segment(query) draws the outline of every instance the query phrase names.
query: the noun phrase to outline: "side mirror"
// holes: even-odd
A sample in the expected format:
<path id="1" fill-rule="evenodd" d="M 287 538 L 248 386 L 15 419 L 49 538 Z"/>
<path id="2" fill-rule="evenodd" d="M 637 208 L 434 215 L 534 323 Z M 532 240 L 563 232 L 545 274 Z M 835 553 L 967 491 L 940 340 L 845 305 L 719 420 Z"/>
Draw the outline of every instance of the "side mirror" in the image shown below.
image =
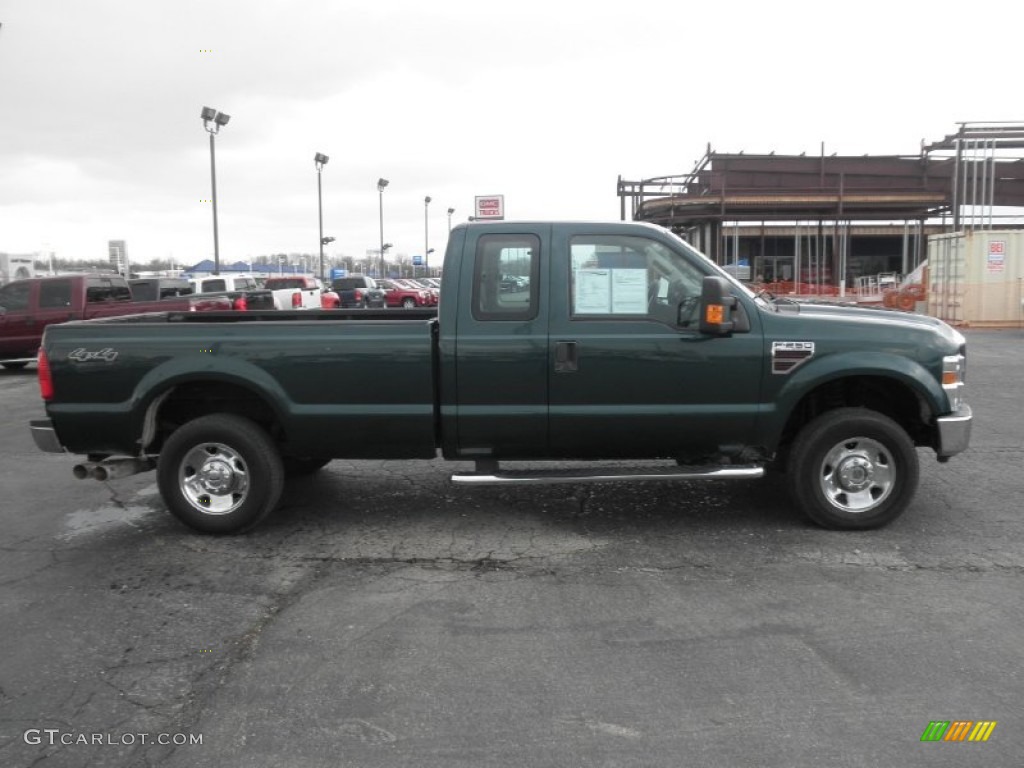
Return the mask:
<path id="1" fill-rule="evenodd" d="M 733 315 L 738 303 L 736 297 L 731 294 L 731 284 L 723 277 L 711 275 L 703 277 L 700 306 L 699 329 L 701 333 L 719 336 L 726 336 L 736 330 Z"/>

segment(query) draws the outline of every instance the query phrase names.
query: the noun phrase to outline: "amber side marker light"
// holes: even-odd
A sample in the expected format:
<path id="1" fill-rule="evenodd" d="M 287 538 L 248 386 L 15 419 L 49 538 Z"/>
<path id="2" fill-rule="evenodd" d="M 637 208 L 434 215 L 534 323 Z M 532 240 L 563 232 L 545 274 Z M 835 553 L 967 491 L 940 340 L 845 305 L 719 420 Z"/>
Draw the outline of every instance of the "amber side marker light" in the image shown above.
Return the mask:
<path id="1" fill-rule="evenodd" d="M 37 372 L 41 396 L 43 400 L 48 401 L 53 399 L 54 391 L 52 375 L 48 359 L 44 350 L 40 347 L 37 358 Z"/>
<path id="2" fill-rule="evenodd" d="M 959 383 L 958 371 L 944 371 L 942 375 L 942 385 L 951 386 Z"/>
<path id="3" fill-rule="evenodd" d="M 706 307 L 706 322 L 713 324 L 720 324 L 724 322 L 724 305 L 711 304 Z"/>

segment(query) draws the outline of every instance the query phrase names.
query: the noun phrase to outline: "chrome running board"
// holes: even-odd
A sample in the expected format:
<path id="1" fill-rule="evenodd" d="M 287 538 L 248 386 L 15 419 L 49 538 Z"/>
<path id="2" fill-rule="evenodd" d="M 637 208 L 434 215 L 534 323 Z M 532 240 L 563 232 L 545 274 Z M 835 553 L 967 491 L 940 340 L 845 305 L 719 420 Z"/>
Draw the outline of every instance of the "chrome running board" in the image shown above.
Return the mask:
<path id="1" fill-rule="evenodd" d="M 684 466 L 660 468 L 603 468 L 571 470 L 522 470 L 500 471 L 492 464 L 493 472 L 456 473 L 451 476 L 451 481 L 456 484 L 485 486 L 489 485 L 572 484 L 611 482 L 634 482 L 727 479 L 756 479 L 764 476 L 764 467 L 757 465 Z"/>

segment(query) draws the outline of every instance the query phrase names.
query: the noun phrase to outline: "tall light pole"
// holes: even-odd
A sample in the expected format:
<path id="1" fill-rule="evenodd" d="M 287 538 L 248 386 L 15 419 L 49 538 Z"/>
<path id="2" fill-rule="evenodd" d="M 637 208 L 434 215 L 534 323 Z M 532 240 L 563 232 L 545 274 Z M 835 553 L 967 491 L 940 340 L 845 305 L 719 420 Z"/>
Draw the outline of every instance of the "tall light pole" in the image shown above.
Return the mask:
<path id="1" fill-rule="evenodd" d="M 424 201 L 424 213 L 425 241 L 424 252 L 424 257 L 425 275 L 429 277 L 429 239 L 428 216 L 429 205 L 431 201 L 431 196 L 425 196 Z"/>
<path id="2" fill-rule="evenodd" d="M 385 266 L 385 260 L 384 256 L 387 250 L 392 247 L 392 243 L 383 243 L 381 247 L 381 271 L 380 278 L 382 279 L 387 277 Z"/>
<path id="3" fill-rule="evenodd" d="M 322 198 L 321 175 L 323 166 L 327 164 L 329 157 L 321 153 L 316 153 L 314 159 L 317 172 L 318 200 L 319 240 L 319 268 L 318 275 L 321 281 L 325 280 L 324 267 L 324 258 L 323 249 L 324 243 L 322 209 Z"/>
<path id="4" fill-rule="evenodd" d="M 379 178 L 377 184 L 379 195 L 380 237 L 380 265 L 381 267 L 380 278 L 386 278 L 385 265 L 385 249 L 383 226 L 383 190 L 390 182 L 384 178 Z"/>
<path id="5" fill-rule="evenodd" d="M 209 107 L 203 107 L 201 114 L 205 129 L 210 135 L 211 174 L 214 242 L 214 275 L 219 275 L 219 251 L 216 185 L 215 164 L 215 135 L 219 132 L 220 128 L 228 123 L 230 116 Z"/>
<path id="6" fill-rule="evenodd" d="M 449 207 L 447 211 L 448 223 L 448 231 L 450 235 L 451 229 L 451 218 L 455 211 L 455 207 Z"/>

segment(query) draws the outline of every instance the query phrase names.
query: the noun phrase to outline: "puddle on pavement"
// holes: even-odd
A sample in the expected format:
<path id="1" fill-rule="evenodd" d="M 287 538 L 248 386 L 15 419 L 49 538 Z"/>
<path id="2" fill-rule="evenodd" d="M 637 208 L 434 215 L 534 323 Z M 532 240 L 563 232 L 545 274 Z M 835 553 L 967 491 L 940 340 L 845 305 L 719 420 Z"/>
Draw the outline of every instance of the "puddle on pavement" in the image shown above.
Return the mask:
<path id="1" fill-rule="evenodd" d="M 151 507 L 140 505 L 117 505 L 111 504 L 92 509 L 78 510 L 69 514 L 65 521 L 65 530 L 58 538 L 67 541 L 82 536 L 96 533 L 107 532 L 126 525 L 137 529 L 144 518 L 157 514 Z"/>

